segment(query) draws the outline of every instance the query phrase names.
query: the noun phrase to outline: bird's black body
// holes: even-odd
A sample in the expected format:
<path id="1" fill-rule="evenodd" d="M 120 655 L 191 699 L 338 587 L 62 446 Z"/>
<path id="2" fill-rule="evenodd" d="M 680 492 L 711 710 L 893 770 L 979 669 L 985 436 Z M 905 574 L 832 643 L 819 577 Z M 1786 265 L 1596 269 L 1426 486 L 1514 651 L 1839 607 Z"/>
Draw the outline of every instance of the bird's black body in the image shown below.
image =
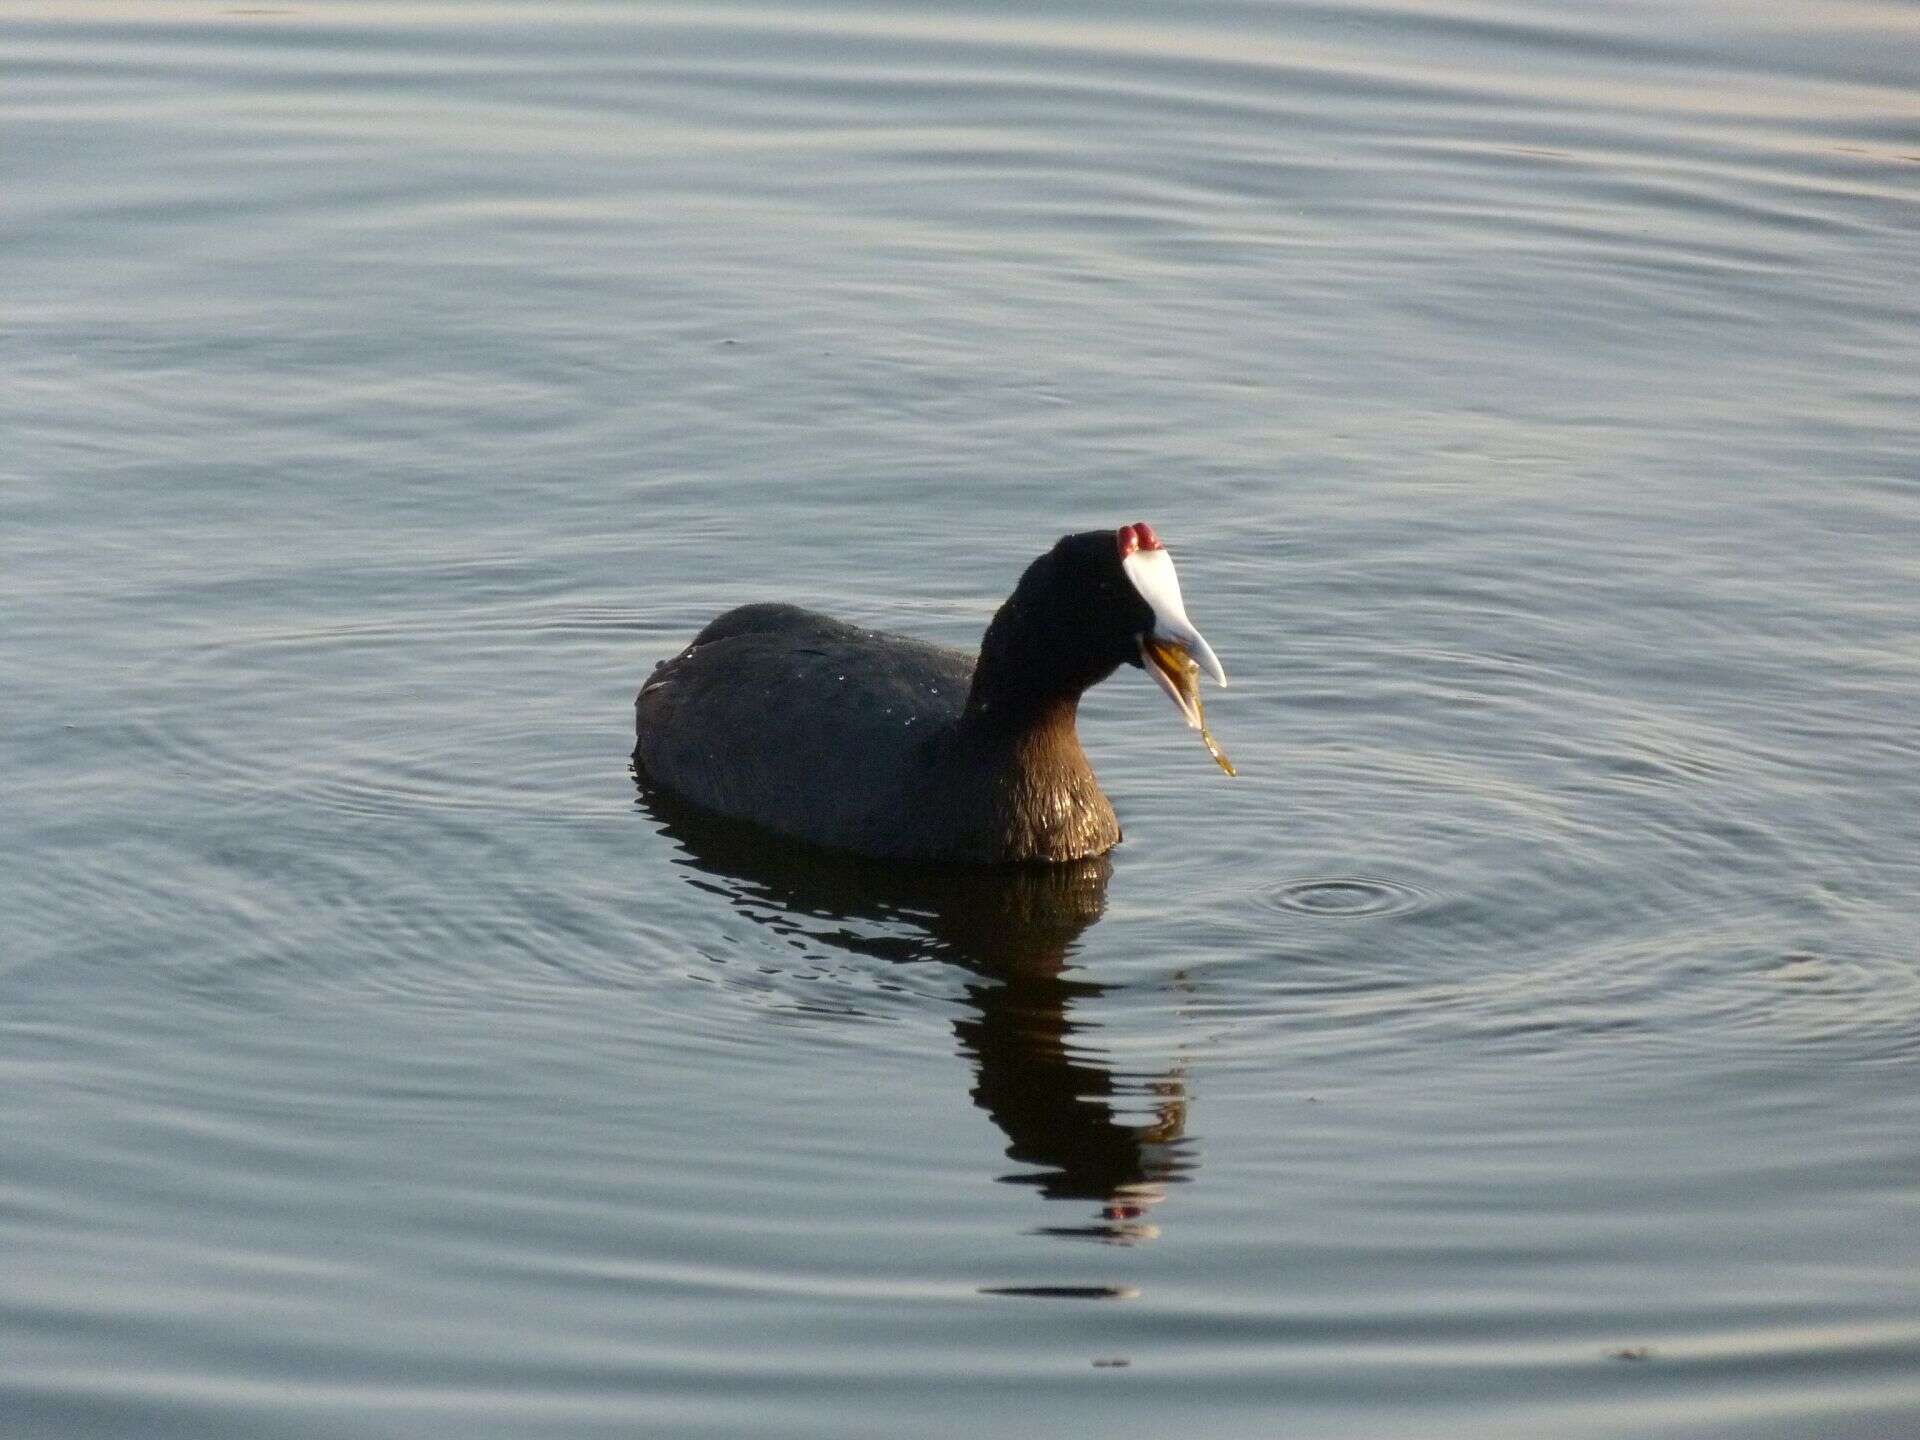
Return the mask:
<path id="1" fill-rule="evenodd" d="M 1031 565 L 986 632 L 979 656 L 862 628 L 786 604 L 751 604 L 718 616 L 681 654 L 659 665 L 637 695 L 635 762 L 645 780 L 701 807 L 815 845 L 891 860 L 973 864 L 1068 861 L 1102 854 L 1121 840 L 1120 826 L 1079 745 L 1074 723 L 1081 693 L 1123 663 L 1139 663 L 1137 637 L 1153 623 L 1153 611 L 1123 576 L 1112 530 L 1067 536 Z"/>

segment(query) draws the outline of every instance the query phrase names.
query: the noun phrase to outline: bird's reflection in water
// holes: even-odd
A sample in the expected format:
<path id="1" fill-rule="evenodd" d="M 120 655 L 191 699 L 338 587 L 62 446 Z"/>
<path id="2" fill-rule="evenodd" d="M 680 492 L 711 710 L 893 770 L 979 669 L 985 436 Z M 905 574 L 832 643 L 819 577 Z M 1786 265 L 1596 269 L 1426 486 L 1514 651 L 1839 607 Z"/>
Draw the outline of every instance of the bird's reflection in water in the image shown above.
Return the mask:
<path id="1" fill-rule="evenodd" d="M 825 946 L 890 960 L 943 960 L 965 969 L 971 1013 L 955 1023 L 956 1036 L 977 1072 L 971 1096 L 1007 1136 L 1007 1156 L 1027 1168 L 998 1178 L 1034 1187 L 1051 1199 L 1091 1202 L 1094 1212 L 1084 1223 L 1044 1227 L 1046 1233 L 1127 1244 L 1153 1239 L 1159 1232 L 1149 1215 L 1193 1163 L 1184 1135 L 1187 1101 L 1184 1074 L 1177 1068 L 1144 1079 L 1121 1079 L 1089 1049 L 1073 1012 L 1109 987 L 1066 971 L 1068 958 L 1105 908 L 1110 861 L 990 871 L 901 868 L 811 851 L 692 809 L 642 785 L 639 803 L 685 853 L 679 862 L 699 874 L 696 883 L 727 897 L 742 914 L 791 936 L 798 931 Z M 1119 1106 L 1144 1120 L 1121 1119 Z"/>

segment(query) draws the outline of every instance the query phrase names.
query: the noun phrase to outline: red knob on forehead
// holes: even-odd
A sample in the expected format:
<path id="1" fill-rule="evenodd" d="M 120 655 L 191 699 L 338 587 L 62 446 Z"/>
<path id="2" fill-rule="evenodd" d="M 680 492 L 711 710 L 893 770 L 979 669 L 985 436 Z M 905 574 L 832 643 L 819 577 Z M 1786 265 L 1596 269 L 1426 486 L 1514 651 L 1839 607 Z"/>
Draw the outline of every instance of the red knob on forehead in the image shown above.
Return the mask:
<path id="1" fill-rule="evenodd" d="M 1150 526 L 1145 522 L 1139 522 L 1133 528 L 1136 534 L 1139 548 L 1146 550 L 1154 550 L 1164 548 Z"/>
<path id="2" fill-rule="evenodd" d="M 1118 530 L 1116 537 L 1120 558 L 1124 560 L 1142 547 L 1135 525 L 1125 525 Z"/>

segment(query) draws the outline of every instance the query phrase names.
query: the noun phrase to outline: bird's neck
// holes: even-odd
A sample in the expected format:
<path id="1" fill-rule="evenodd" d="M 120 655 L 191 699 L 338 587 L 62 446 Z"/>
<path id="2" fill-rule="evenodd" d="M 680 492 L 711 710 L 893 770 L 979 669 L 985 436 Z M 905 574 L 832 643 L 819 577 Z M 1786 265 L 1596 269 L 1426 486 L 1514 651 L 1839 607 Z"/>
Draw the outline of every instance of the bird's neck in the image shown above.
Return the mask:
<path id="1" fill-rule="evenodd" d="M 1051 624 L 1045 585 L 1035 585 L 1032 571 L 995 616 L 984 635 L 970 690 L 945 761 L 959 824 L 983 835 L 987 858 L 999 861 L 1069 861 L 1103 853 L 1120 840 L 1119 825 L 1080 745 L 1075 724 L 1081 694 L 1115 667 L 1085 652 L 1072 625 Z"/>
<path id="2" fill-rule="evenodd" d="M 959 736 L 969 749 L 985 748 L 1037 760 L 1052 752 L 1081 756 L 1075 724 L 1081 694 L 1100 677 L 1062 652 L 1030 599 L 1017 590 L 995 615 L 983 637 L 970 690 L 959 723 Z"/>

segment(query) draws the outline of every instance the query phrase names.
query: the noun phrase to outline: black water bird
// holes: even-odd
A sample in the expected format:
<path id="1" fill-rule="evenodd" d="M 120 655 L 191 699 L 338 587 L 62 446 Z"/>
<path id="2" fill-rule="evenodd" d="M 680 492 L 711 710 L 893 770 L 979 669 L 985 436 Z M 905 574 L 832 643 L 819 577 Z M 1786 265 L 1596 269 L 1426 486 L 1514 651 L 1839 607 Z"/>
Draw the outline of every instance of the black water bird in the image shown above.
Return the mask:
<path id="1" fill-rule="evenodd" d="M 1196 688 L 1199 670 L 1226 684 L 1220 661 L 1186 615 L 1172 559 L 1148 525 L 1066 535 L 1029 566 L 984 633 L 979 656 L 849 624 L 787 604 L 750 604 L 719 615 L 679 655 L 658 665 L 637 694 L 635 766 L 643 780 L 704 808 L 813 845 L 886 860 L 973 864 L 1073 861 L 1103 854 L 1121 840 L 1120 825 L 1079 744 L 1075 724 L 1080 696 L 1125 663 L 1151 674 L 1229 774 L 1233 771 L 1206 733 Z"/>

